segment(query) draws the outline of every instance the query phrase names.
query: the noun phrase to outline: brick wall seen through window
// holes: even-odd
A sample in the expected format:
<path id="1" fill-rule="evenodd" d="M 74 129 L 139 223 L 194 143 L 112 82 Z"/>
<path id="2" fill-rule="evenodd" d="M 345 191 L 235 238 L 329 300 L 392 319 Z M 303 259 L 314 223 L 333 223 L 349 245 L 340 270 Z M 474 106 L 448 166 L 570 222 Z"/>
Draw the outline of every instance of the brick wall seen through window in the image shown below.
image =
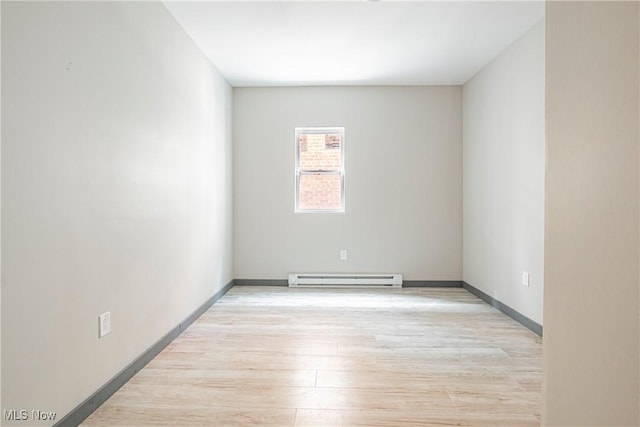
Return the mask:
<path id="1" fill-rule="evenodd" d="M 344 211 L 344 161 L 343 156 L 344 128 L 296 128 L 296 211 L 340 212 Z"/>

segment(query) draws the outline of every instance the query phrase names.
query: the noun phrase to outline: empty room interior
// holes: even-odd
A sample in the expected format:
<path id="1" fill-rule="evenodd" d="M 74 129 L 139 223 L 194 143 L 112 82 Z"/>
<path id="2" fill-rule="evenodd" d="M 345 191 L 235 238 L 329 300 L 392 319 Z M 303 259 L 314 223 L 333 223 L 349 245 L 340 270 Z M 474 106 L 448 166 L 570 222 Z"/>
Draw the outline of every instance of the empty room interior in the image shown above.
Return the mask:
<path id="1" fill-rule="evenodd" d="M 1 2 L 1 274 L 0 398 L 3 426 L 503 426 L 640 426 L 640 3 L 636 1 L 336 1 L 192 1 Z"/>

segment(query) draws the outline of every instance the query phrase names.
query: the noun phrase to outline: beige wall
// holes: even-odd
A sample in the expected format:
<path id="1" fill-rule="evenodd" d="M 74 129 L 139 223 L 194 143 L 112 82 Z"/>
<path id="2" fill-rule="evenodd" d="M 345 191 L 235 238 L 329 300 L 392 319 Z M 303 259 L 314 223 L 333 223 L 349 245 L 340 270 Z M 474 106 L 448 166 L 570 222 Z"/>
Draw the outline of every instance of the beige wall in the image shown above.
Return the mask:
<path id="1" fill-rule="evenodd" d="M 639 327 L 639 148 L 639 11 L 637 2 L 547 2 L 546 23 L 546 118 L 547 134 L 546 157 L 545 229 L 544 368 L 543 421 L 545 426 L 639 426 L 639 351 L 638 347 Z"/>
<path id="2" fill-rule="evenodd" d="M 463 86 L 463 195 L 463 237 L 463 280 L 537 322 L 542 324 L 544 236 L 544 93 L 545 83 L 544 60 L 544 21 L 541 21 L 504 51 Z M 530 287 L 522 286 L 522 272 L 529 272 Z"/>
<path id="3" fill-rule="evenodd" d="M 2 344 L 1 346 L 2 340 L 2 301 L 1 297 L 2 293 L 2 259 L 1 255 L 2 251 L 2 229 L 0 225 L 0 409 L 2 408 L 2 386 L 1 388 L 2 380 Z M 1 130 L 0 133 L 0 223 L 1 225 L 1 207 L 2 203 L 1 188 L 2 164 L 1 159 L 2 145 L 2 141 Z M 0 7 L 0 34 L 2 34 L 2 12 L 2 7 Z M 2 74 L 1 47 L 0 49 L 0 82 Z M 1 101 L 0 104 L 0 130 L 2 129 L 1 120 L 2 115 L 1 112 Z M 0 100 L 1 98 L 1 85 L 0 83 Z M 0 37 L 0 43 L 1 41 L 1 35 Z"/>
<path id="4" fill-rule="evenodd" d="M 461 87 L 336 87 L 304 88 L 256 88 L 234 89 L 234 277 L 241 279 L 286 279 L 288 272 L 380 272 L 403 273 L 408 280 L 461 280 L 462 223 L 461 92 Z M 346 212 L 341 214 L 324 214 L 294 213 L 294 128 L 305 126 L 345 126 Z M 348 261 L 339 261 L 339 249 L 348 250 Z"/>
<path id="5" fill-rule="evenodd" d="M 110 379 L 232 279 L 230 87 L 160 3 L 106 2 L 2 3 L 2 297 L 2 409 L 38 409 L 57 412 L 62 417 Z M 97 337 L 98 314 L 111 310 L 112 333 L 101 339 Z"/>
<path id="6" fill-rule="evenodd" d="M 2 251 L 2 227 L 0 226 L 0 410 L 2 407 L 2 386 L 1 388 L 2 380 L 2 324 L 2 301 L 1 297 L 2 293 L 2 259 L 1 255 Z M 1 185 L 2 167 L 1 155 L 2 149 L 2 136 L 0 131 L 0 224 L 2 216 L 1 214 L 2 196 Z M 0 41 L 1 43 L 2 25 L 2 7 L 0 7 Z M 1 81 L 2 72 L 1 47 L 0 48 L 0 81 Z M 0 129 L 2 129 L 1 120 L 2 115 L 1 112 L 1 101 L 0 104 Z M 0 100 L 1 98 L 1 88 L 2 84 L 0 83 Z"/>

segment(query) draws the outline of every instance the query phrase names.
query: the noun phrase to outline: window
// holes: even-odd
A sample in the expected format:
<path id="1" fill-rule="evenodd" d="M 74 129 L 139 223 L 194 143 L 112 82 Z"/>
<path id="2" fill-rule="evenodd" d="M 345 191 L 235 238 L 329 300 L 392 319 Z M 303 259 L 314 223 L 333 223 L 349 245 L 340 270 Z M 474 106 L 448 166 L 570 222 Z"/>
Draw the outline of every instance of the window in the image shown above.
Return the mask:
<path id="1" fill-rule="evenodd" d="M 344 194 L 344 128 L 340 127 L 322 128 L 295 128 L 296 152 L 295 178 L 296 190 L 295 212 L 344 212 L 345 199 Z"/>

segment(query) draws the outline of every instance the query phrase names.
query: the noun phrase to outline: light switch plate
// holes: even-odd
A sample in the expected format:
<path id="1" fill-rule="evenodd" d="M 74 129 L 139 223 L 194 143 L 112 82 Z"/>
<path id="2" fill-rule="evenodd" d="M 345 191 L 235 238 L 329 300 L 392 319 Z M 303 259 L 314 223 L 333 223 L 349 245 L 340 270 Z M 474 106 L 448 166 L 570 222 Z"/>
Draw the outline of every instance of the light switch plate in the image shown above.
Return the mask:
<path id="1" fill-rule="evenodd" d="M 111 332 L 111 318 L 110 311 L 109 311 L 99 315 L 99 338 L 103 337 Z"/>

